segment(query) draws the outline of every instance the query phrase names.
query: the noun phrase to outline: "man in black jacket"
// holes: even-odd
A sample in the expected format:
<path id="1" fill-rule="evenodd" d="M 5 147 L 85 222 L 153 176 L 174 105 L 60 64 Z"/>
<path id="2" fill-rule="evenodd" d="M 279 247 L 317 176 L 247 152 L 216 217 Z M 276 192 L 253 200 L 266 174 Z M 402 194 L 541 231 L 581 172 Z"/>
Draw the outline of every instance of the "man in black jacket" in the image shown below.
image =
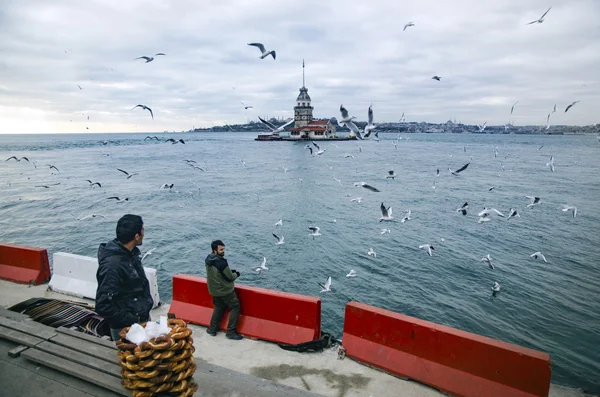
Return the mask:
<path id="1" fill-rule="evenodd" d="M 96 275 L 98 284 L 96 295 L 96 312 L 107 320 L 109 325 L 112 339 L 116 341 L 120 338 L 118 334 L 124 328 L 133 324 L 149 321 L 150 317 L 150 311 L 153 306 L 153 301 L 150 291 L 149 283 L 147 279 L 139 256 L 141 251 L 136 247 L 142 245 L 144 234 L 143 222 L 141 216 L 128 214 L 118 220 L 116 231 L 117 238 L 106 243 L 100 244 L 98 252 L 99 267 Z"/>

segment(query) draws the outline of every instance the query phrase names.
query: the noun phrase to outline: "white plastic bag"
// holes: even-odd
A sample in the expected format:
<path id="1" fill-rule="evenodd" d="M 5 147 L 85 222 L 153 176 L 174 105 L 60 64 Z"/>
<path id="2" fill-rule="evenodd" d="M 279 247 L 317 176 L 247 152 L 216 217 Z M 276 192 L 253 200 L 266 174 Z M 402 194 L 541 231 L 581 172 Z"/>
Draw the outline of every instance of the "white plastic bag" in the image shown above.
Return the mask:
<path id="1" fill-rule="evenodd" d="M 146 339 L 146 333 L 144 327 L 137 323 L 132 325 L 126 335 L 126 339 L 138 345 L 143 342 L 148 340 L 150 339 Z"/>

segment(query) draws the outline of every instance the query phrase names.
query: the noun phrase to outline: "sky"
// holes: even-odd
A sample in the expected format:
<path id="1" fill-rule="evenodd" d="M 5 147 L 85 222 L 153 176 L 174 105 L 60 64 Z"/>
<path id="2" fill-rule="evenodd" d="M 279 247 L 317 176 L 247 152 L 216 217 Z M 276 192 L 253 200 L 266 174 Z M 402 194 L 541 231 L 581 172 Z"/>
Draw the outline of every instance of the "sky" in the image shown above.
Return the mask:
<path id="1" fill-rule="evenodd" d="M 276 0 L 167 1 L 111 0 L 3 0 L 0 10 L 0 134 L 106 132 L 159 132 L 242 123 L 262 117 L 291 118 L 302 79 L 302 59 L 306 64 L 306 82 L 316 118 L 340 117 L 339 107 L 342 103 L 358 120 L 366 120 L 368 106 L 372 103 L 376 122 L 397 122 L 404 112 L 407 121 L 441 123 L 451 120 L 471 124 L 545 125 L 547 116 L 557 104 L 557 112 L 551 115 L 550 125 L 587 125 L 600 123 L 600 0 L 497 0 L 490 2 L 475 0 L 429 0 L 352 2 L 337 0 L 305 0 L 292 2 Z M 277 52 L 277 59 L 260 59 L 260 50 L 246 44 L 258 41 Z M 527 25 L 552 6 L 543 23 Z M 164 52 L 150 63 L 134 58 Z M 153 108 L 154 119 L 142 108 L 131 109 L 139 103 Z M 568 103 L 580 101 L 565 114 Z M 246 111 L 240 102 L 254 107 Z M 441 76 L 441 81 L 432 80 L 433 75 Z M 410 21 L 414 26 L 402 29 Z M 511 106 L 518 101 L 511 116 Z"/>

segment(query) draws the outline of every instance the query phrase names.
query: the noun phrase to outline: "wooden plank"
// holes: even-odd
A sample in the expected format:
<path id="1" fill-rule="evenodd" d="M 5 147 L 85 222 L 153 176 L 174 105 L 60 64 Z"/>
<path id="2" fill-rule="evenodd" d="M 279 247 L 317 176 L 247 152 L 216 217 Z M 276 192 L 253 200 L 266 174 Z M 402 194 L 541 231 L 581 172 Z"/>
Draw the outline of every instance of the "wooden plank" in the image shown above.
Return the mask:
<path id="1" fill-rule="evenodd" d="M 7 309 L 3 307 L 0 307 L 0 317 L 3 317 L 11 319 L 16 321 L 31 320 L 31 319 L 28 315 L 12 311 Z"/>
<path id="2" fill-rule="evenodd" d="M 132 392 L 124 388 L 121 384 L 121 379 L 93 369 L 83 365 L 77 364 L 71 361 L 37 349 L 27 349 L 21 355 L 32 361 L 43 365 L 94 384 L 124 396 L 130 397 Z"/>
<path id="3" fill-rule="evenodd" d="M 0 327 L 0 338 L 8 340 L 23 345 L 27 346 L 32 347 L 44 341 L 44 339 L 38 338 L 28 334 L 25 334 L 19 331 L 1 326 Z"/>
<path id="4" fill-rule="evenodd" d="M 50 354 L 56 357 L 60 357 L 76 364 L 86 366 L 84 367 L 99 371 L 122 380 L 121 369 L 117 362 L 112 364 L 105 361 L 77 351 L 53 343 L 49 341 L 44 341 L 34 348 Z"/>
<path id="5" fill-rule="evenodd" d="M 87 334 L 71 329 L 63 327 L 60 327 L 55 330 L 59 333 L 67 335 L 91 342 L 110 348 L 114 350 L 118 350 L 116 346 L 115 342 L 97 337 Z"/>
<path id="6" fill-rule="evenodd" d="M 20 356 L 21 352 L 22 352 L 30 347 L 27 346 L 21 345 L 9 350 L 8 353 L 9 356 L 15 358 Z"/>
<path id="7" fill-rule="evenodd" d="M 117 355 L 117 351 L 103 346 L 67 335 L 59 333 L 49 341 L 50 342 L 87 355 L 93 357 L 100 359 L 112 364 L 119 365 L 119 359 Z"/>
<path id="8" fill-rule="evenodd" d="M 54 332 L 54 328 L 49 327 L 40 323 L 33 321 L 21 322 L 9 319 L 10 318 L 0 317 L 0 325 L 24 333 L 44 339 L 49 339 L 56 335 L 56 332 Z"/>

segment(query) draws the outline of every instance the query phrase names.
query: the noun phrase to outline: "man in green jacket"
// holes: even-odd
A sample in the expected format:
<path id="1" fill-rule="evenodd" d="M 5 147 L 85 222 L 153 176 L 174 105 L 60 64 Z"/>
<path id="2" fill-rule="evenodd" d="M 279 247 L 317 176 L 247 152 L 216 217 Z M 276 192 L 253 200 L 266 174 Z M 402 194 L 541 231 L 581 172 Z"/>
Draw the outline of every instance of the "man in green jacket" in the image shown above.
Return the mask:
<path id="1" fill-rule="evenodd" d="M 227 307 L 230 309 L 229 320 L 226 333 L 226 337 L 233 340 L 240 340 L 244 337 L 237 333 L 237 325 L 240 313 L 240 304 L 234 289 L 234 280 L 241 276 L 238 271 L 230 269 L 227 261 L 224 257 L 225 249 L 224 243 L 220 240 L 216 240 L 211 243 L 212 253 L 207 256 L 205 260 L 207 278 L 208 290 L 213 299 L 214 309 L 211 319 L 210 324 L 206 332 L 212 336 L 216 336 L 219 326 L 220 321 Z"/>

